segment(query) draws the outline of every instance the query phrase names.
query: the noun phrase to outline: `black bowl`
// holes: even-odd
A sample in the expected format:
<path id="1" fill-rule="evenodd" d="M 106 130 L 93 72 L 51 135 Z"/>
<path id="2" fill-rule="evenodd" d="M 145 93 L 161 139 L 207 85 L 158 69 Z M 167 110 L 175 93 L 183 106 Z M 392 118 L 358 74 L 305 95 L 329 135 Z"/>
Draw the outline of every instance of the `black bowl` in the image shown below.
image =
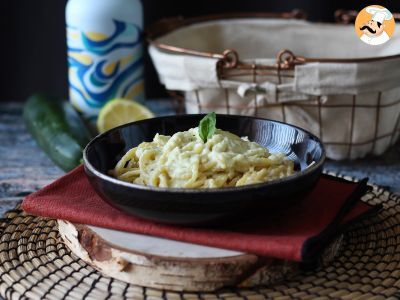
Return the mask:
<path id="1" fill-rule="evenodd" d="M 313 187 L 321 173 L 325 157 L 325 152 L 322 144 L 316 136 L 300 128 L 280 122 L 244 116 L 222 115 L 217 115 L 217 127 L 223 130 L 229 131 L 239 136 L 245 136 L 274 152 L 282 152 L 295 162 L 296 174 L 279 180 L 264 183 L 234 187 L 206 189 L 162 188 L 146 186 L 124 182 L 107 175 L 107 171 L 113 168 L 119 159 L 131 148 L 145 141 L 151 141 L 156 133 L 171 135 L 179 131 L 183 131 L 196 126 L 204 115 L 181 115 L 155 118 L 131 123 L 115 128 L 96 137 L 87 146 L 84 151 L 84 161 L 85 171 L 96 192 L 108 203 L 128 213 L 159 222 L 174 224 L 199 225 L 209 224 L 213 222 L 228 219 L 238 213 L 242 215 L 256 211 L 266 214 L 291 204 L 299 199 Z"/>

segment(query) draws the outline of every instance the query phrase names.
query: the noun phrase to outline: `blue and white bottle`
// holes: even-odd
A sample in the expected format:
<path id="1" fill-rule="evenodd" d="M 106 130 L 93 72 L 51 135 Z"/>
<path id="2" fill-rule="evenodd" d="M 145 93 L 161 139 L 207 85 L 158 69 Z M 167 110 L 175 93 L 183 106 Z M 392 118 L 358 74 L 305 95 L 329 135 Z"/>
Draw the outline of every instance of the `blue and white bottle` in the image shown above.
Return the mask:
<path id="1" fill-rule="evenodd" d="M 144 99 L 143 62 L 143 45 L 142 41 L 143 21 L 143 10 L 140 0 L 69 0 L 66 9 L 67 42 L 69 71 L 69 88 L 70 100 L 75 108 L 88 118 L 94 120 L 102 106 L 109 100 L 118 97 L 133 99 L 141 103 Z"/>

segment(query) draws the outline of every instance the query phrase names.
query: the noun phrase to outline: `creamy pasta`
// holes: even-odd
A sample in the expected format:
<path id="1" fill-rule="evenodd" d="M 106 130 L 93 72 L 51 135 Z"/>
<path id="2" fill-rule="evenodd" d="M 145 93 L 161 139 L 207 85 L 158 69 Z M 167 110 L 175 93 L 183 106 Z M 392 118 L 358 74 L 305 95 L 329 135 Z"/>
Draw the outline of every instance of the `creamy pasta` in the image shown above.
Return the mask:
<path id="1" fill-rule="evenodd" d="M 272 154 L 265 148 L 254 142 L 249 141 L 246 137 L 242 138 L 229 132 L 217 129 L 214 135 L 205 142 L 200 138 L 197 127 L 183 132 L 178 132 L 171 136 L 156 134 L 152 142 L 143 142 L 138 146 L 129 150 L 120 160 L 110 173 L 115 177 L 123 181 L 150 186 L 182 188 L 213 188 L 239 186 L 264 182 L 285 177 L 294 174 L 294 164 L 281 153 Z"/>

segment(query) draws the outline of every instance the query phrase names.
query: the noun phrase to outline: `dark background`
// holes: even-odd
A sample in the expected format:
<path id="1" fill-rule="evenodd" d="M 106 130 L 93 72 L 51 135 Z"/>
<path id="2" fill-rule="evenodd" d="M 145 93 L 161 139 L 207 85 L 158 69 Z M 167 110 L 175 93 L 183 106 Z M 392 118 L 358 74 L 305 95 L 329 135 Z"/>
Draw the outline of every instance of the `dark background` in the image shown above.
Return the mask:
<path id="1" fill-rule="evenodd" d="M 0 101 L 15 100 L 23 100 L 30 94 L 37 91 L 45 92 L 64 98 L 68 97 L 67 80 L 67 69 L 65 35 L 65 22 L 64 13 L 66 0 L 2 0 L 0 6 L 1 37 L 2 77 L 0 92 Z M 285 0 L 278 1 L 256 0 L 208 0 L 196 1 L 152 0 L 142 0 L 146 25 L 165 17 L 180 15 L 185 16 L 193 16 L 224 12 L 265 11 L 278 12 L 289 11 L 298 7 L 307 13 L 310 20 L 328 22 L 334 21 L 334 11 L 341 8 L 359 10 L 368 5 L 373 4 L 383 5 L 393 12 L 400 12 L 400 1 L 364 2 L 366 1 L 304 0 L 293 1 Z M 159 83 L 149 57 L 146 56 L 146 93 L 149 98 L 161 97 L 166 95 L 162 87 Z"/>

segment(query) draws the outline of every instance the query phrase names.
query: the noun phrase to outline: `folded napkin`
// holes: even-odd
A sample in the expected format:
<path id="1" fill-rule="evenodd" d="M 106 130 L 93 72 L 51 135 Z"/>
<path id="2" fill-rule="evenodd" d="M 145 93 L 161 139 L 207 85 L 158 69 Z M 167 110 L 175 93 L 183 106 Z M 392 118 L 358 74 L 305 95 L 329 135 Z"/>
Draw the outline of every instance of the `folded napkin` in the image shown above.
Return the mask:
<path id="1" fill-rule="evenodd" d="M 160 224 L 129 215 L 111 206 L 102 200 L 91 187 L 84 173 L 84 168 L 80 166 L 41 190 L 26 197 L 23 202 L 22 207 L 27 213 L 47 217 L 67 220 L 71 222 L 92 225 L 182 241 L 251 253 L 263 256 L 302 262 L 310 262 L 316 259 L 321 250 L 339 233 L 351 223 L 377 211 L 379 207 L 369 205 L 359 200 L 366 193 L 368 188 L 366 179 L 355 183 L 329 176 L 323 175 L 310 193 L 297 204 L 287 209 L 260 217 L 256 217 L 242 221 L 238 218 L 234 224 L 216 228 L 195 228 Z"/>

